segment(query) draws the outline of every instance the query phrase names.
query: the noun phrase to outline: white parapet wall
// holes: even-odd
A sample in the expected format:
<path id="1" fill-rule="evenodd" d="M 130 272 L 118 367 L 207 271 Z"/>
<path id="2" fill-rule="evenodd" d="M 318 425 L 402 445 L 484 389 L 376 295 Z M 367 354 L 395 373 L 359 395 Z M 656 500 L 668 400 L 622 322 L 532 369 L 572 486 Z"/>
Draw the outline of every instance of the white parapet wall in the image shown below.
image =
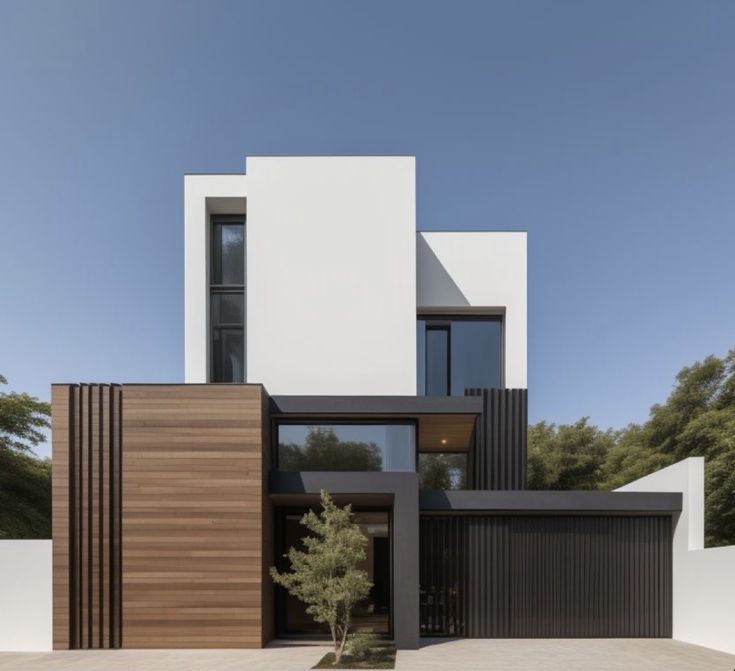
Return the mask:
<path id="1" fill-rule="evenodd" d="M 675 527 L 673 543 L 673 638 L 678 640 L 735 654 L 735 546 L 704 549 L 704 458 L 698 457 L 684 460 L 621 487 L 618 491 L 659 492 L 682 492 L 682 510 Z"/>
<path id="2" fill-rule="evenodd" d="M 52 649 L 52 540 L 0 540 L 0 651 L 48 651 Z"/>

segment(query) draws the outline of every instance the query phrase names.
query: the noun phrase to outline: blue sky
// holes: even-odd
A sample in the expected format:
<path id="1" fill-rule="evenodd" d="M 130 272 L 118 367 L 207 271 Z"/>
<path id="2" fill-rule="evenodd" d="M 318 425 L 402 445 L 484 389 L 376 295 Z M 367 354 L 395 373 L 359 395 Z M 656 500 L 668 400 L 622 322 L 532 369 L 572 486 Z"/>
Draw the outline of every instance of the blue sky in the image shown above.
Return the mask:
<path id="1" fill-rule="evenodd" d="M 13 387 L 48 399 L 51 381 L 182 381 L 183 373 L 183 173 L 241 171 L 247 154 L 416 154 L 419 229 L 526 229 L 529 233 L 529 386 L 531 419 L 568 422 L 585 415 L 604 427 L 644 420 L 651 405 L 666 398 L 678 368 L 712 353 L 723 355 L 735 342 L 735 3 L 658 1 L 336 2 L 48 2 L 3 0 L 0 4 L 0 369 Z"/>

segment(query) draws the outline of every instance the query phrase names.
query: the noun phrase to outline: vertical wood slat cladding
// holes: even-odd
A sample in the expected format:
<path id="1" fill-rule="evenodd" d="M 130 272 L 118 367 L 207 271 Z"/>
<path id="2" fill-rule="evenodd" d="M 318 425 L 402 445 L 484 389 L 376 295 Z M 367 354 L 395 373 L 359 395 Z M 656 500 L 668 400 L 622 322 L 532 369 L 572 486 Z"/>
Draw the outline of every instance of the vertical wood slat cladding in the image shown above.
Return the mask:
<path id="1" fill-rule="evenodd" d="M 53 588 L 53 649 L 70 649 L 70 590 L 75 589 L 71 574 L 70 551 L 70 521 L 71 509 L 69 504 L 71 488 L 70 473 L 74 472 L 72 463 L 70 464 L 70 446 L 74 443 L 72 404 L 71 400 L 74 390 L 65 384 L 52 387 L 52 486 Z"/>
<path id="2" fill-rule="evenodd" d="M 54 589 L 53 628 L 55 649 L 102 648 L 120 647 L 119 617 L 115 616 L 120 604 L 120 569 L 114 553 L 120 544 L 119 495 L 113 483 L 119 482 L 119 462 L 120 440 L 119 414 L 109 411 L 121 403 L 121 391 L 118 385 L 53 385 L 52 390 L 53 510 L 53 575 Z"/>
<path id="3" fill-rule="evenodd" d="M 271 437 L 270 398 L 265 389 L 261 387 L 261 445 L 262 463 L 261 467 L 262 507 L 262 524 L 261 547 L 263 555 L 261 565 L 262 569 L 261 580 L 262 589 L 261 596 L 261 617 L 262 623 L 261 644 L 264 646 L 275 637 L 274 586 L 269 574 L 269 567 L 275 564 L 274 551 L 275 544 L 274 533 L 274 515 L 273 504 L 269 496 L 268 479 L 271 466 Z"/>
<path id="4" fill-rule="evenodd" d="M 465 390 L 466 395 L 483 397 L 483 414 L 479 417 L 475 432 L 475 440 L 469 461 L 469 476 L 472 489 L 483 490 L 522 490 L 526 488 L 527 430 L 527 389 L 501 389 L 474 388 Z"/>
<path id="5" fill-rule="evenodd" d="M 262 387 L 255 385 L 126 385 L 123 416 L 122 551 L 122 627 L 124 648 L 199 648 L 260 647 L 266 638 L 262 618 L 264 596 L 263 507 L 268 493 L 264 488 Z"/>
<path id="6" fill-rule="evenodd" d="M 672 632 L 671 557 L 671 517 L 655 516 L 606 517 L 596 516 L 421 516 L 420 527 L 421 632 L 425 635 L 465 636 L 475 638 L 652 637 L 670 637 Z"/>

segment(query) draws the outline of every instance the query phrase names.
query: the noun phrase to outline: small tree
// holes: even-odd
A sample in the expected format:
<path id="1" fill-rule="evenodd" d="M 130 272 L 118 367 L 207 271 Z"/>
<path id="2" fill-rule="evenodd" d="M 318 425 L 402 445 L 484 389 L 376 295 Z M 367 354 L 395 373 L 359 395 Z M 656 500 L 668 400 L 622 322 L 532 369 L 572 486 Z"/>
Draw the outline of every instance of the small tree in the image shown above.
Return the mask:
<path id="1" fill-rule="evenodd" d="M 291 572 L 282 572 L 271 566 L 270 573 L 273 580 L 307 605 L 306 610 L 317 622 L 327 624 L 331 633 L 336 665 L 340 662 L 351 624 L 351 611 L 358 602 L 367 597 L 372 586 L 366 572 L 357 568 L 358 563 L 366 558 L 365 549 L 367 539 L 353 520 L 351 505 L 341 508 L 335 504 L 327 492 L 321 491 L 322 512 L 318 515 L 311 510 L 303 516 L 300 522 L 312 533 L 302 540 L 307 551 L 300 551 L 292 547 L 286 555 L 291 562 Z"/>

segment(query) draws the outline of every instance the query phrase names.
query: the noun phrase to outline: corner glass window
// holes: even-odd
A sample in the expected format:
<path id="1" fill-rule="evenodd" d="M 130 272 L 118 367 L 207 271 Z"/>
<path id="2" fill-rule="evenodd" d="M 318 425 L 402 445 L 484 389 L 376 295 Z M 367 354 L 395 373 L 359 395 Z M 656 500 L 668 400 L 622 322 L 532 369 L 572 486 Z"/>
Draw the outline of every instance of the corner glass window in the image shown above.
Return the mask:
<path id="1" fill-rule="evenodd" d="M 277 447 L 278 469 L 282 471 L 415 471 L 416 431 L 414 423 L 369 424 L 323 423 L 302 424 L 282 423 L 277 426 Z"/>
<path id="2" fill-rule="evenodd" d="M 444 490 L 461 490 L 467 488 L 467 453 L 444 453 L 422 452 L 419 456 L 419 480 L 421 489 Z"/>
<path id="3" fill-rule="evenodd" d="M 417 324 L 418 380 L 419 395 L 435 396 L 464 395 L 466 388 L 500 388 L 502 384 L 502 319 L 498 317 L 427 317 L 419 317 Z"/>

